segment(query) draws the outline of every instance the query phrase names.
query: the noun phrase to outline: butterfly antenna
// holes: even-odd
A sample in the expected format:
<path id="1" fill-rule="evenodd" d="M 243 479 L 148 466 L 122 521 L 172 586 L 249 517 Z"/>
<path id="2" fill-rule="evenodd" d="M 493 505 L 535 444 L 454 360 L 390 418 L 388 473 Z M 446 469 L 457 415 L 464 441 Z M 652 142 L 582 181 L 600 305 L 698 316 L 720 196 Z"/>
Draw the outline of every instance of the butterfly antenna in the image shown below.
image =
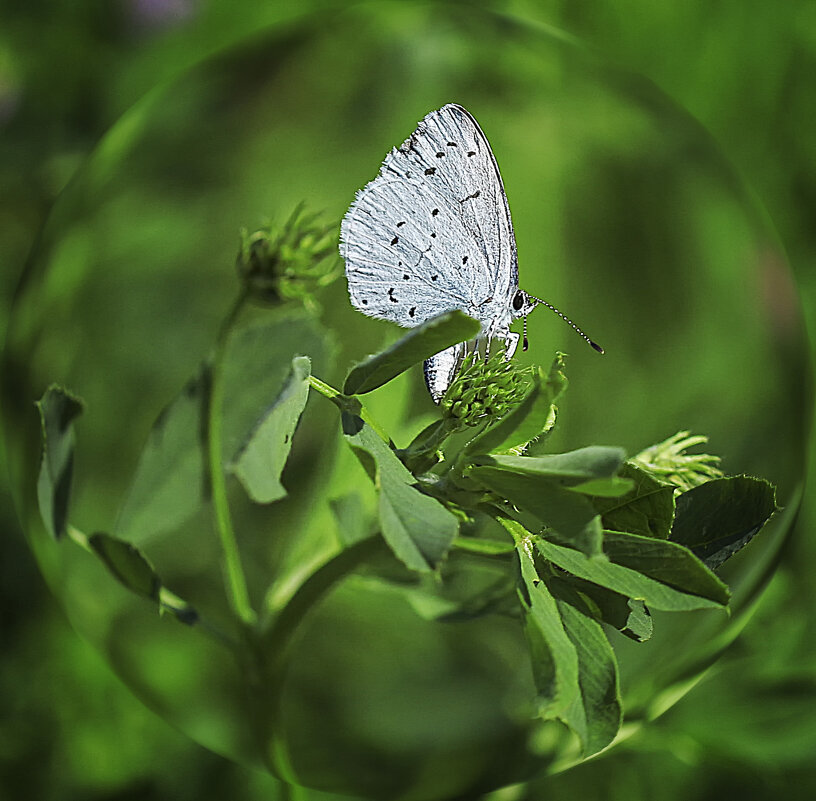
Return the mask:
<path id="1" fill-rule="evenodd" d="M 525 315 L 523 319 L 523 351 L 527 351 L 529 345 L 527 333 L 527 315 Z"/>
<path id="2" fill-rule="evenodd" d="M 604 349 L 599 345 L 588 337 L 584 331 L 568 317 L 553 305 L 548 302 L 531 295 L 528 296 L 545 306 L 556 314 L 576 331 L 590 346 L 600 354 L 604 354 Z M 526 316 L 524 319 L 524 333 L 525 351 L 527 342 L 526 331 Z"/>

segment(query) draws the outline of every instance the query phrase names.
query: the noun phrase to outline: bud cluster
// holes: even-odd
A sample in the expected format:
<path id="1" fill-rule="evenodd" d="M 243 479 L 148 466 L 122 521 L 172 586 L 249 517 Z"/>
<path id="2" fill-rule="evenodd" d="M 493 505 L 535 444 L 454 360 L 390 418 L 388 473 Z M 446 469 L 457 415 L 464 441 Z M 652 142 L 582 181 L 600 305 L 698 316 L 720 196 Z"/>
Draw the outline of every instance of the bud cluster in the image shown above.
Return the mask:
<path id="1" fill-rule="evenodd" d="M 465 357 L 459 373 L 447 391 L 440 404 L 444 417 L 458 420 L 462 425 L 475 426 L 485 421 L 501 418 L 518 405 L 527 393 L 530 386 L 529 369 L 519 368 L 505 358 L 504 350 L 500 350 L 489 358 L 482 358 L 477 351 Z"/>
<path id="2" fill-rule="evenodd" d="M 341 272 L 336 246 L 336 225 L 328 225 L 320 221 L 318 214 L 306 213 L 302 204 L 297 206 L 290 218 L 277 230 L 270 225 L 251 234 L 244 230 L 236 265 L 239 275 L 253 296 L 268 302 L 291 300 L 311 301 L 311 296 L 317 289 L 334 281 Z"/>
<path id="3" fill-rule="evenodd" d="M 725 474 L 717 466 L 720 461 L 719 457 L 708 454 L 687 454 L 685 449 L 708 442 L 708 437 L 701 435 L 690 435 L 690 431 L 681 431 L 668 439 L 641 452 L 632 460 L 636 465 L 646 470 L 659 479 L 674 485 L 681 491 L 685 491 L 713 479 L 720 478 Z"/>

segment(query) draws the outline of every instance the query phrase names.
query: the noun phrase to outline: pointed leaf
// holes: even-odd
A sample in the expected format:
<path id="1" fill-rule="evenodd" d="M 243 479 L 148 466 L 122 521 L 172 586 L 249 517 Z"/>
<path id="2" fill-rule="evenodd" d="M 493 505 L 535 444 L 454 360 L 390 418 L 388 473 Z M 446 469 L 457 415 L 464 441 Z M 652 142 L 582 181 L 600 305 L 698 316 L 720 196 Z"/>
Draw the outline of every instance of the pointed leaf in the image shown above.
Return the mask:
<path id="1" fill-rule="evenodd" d="M 102 532 L 97 532 L 88 537 L 88 546 L 106 567 L 116 580 L 129 590 L 142 597 L 157 603 L 163 609 L 172 613 L 183 623 L 191 625 L 198 621 L 198 616 L 194 609 L 177 597 L 163 588 L 161 580 L 148 560 L 140 550 L 133 545 Z"/>
<path id="2" fill-rule="evenodd" d="M 63 537 L 66 531 L 73 467 L 75 437 L 72 422 L 84 411 L 82 402 L 66 390 L 53 384 L 36 404 L 40 415 L 42 439 L 42 454 L 37 486 L 37 494 L 40 513 L 47 530 L 56 539 Z"/>
<path id="3" fill-rule="evenodd" d="M 88 542 L 92 550 L 106 566 L 113 576 L 125 587 L 140 596 L 158 602 L 161 582 L 152 566 L 138 548 L 131 544 L 101 532 L 89 535 Z"/>
<path id="4" fill-rule="evenodd" d="M 342 418 L 344 436 L 379 489 L 379 515 L 383 537 L 396 555 L 408 568 L 419 571 L 433 570 L 448 553 L 458 530 L 458 519 L 435 499 L 420 492 L 411 473 L 404 467 L 388 444 L 358 415 L 344 411 Z"/>
<path id="5" fill-rule="evenodd" d="M 310 360 L 300 355 L 292 360 L 292 370 L 275 402 L 252 433 L 246 444 L 239 452 L 231 469 L 238 478 L 252 500 L 258 503 L 271 503 L 286 496 L 286 490 L 281 483 L 280 477 L 291 449 L 292 438 L 308 398 L 309 392 Z"/>
<path id="6" fill-rule="evenodd" d="M 542 539 L 537 539 L 536 548 L 544 558 L 571 574 L 612 590 L 633 599 L 643 601 L 651 608 L 669 611 L 685 611 L 694 609 L 723 607 L 724 603 L 713 599 L 682 592 L 623 565 L 619 565 L 604 558 L 589 558 L 580 552 Z"/>
<path id="7" fill-rule="evenodd" d="M 343 392 L 347 395 L 363 394 L 378 388 L 391 380 L 415 364 L 421 362 L 451 346 L 476 337 L 482 328 L 479 322 L 456 310 L 438 316 L 413 329 L 394 344 L 385 350 L 369 357 L 354 366 L 346 379 Z"/>
<path id="8" fill-rule="evenodd" d="M 605 528 L 664 539 L 668 538 L 674 517 L 675 502 L 673 486 L 660 482 L 647 472 L 627 460 L 620 469 L 619 476 L 633 482 L 633 487 L 630 492 L 614 499 L 598 500 L 594 502 L 595 508 L 601 513 L 603 522 Z"/>
<path id="9" fill-rule="evenodd" d="M 584 725 L 583 748 L 584 757 L 595 754 L 602 750 L 613 741 L 621 726 L 622 714 L 617 661 L 613 650 L 600 624 L 593 619 L 592 612 L 582 597 L 565 582 L 555 577 L 547 585 L 554 596 L 564 629 L 575 648 L 578 660 L 578 678 L 583 704 Z"/>
<path id="10" fill-rule="evenodd" d="M 557 718 L 567 724 L 584 741 L 586 734 L 583 707 L 578 680 L 578 658 L 575 646 L 565 631 L 555 600 L 537 573 L 532 557 L 521 546 L 518 550 L 522 578 L 529 601 L 526 611 L 526 631 L 531 652 L 533 673 L 538 693 L 538 714 L 545 719 Z"/>
<path id="11" fill-rule="evenodd" d="M 700 596 L 727 605 L 730 597 L 728 587 L 688 549 L 673 542 L 620 532 L 604 531 L 604 551 L 612 562 L 637 571 L 679 591 Z"/>
<path id="12" fill-rule="evenodd" d="M 676 500 L 677 509 L 670 539 L 688 548 L 713 569 L 717 567 L 747 544 L 759 531 L 777 509 L 773 485 L 761 479 L 745 476 L 737 476 L 712 480 L 681 494 Z"/>
<path id="13" fill-rule="evenodd" d="M 483 456 L 474 459 L 474 465 L 488 465 L 518 474 L 536 476 L 566 484 L 575 485 L 591 479 L 613 477 L 622 464 L 626 453 L 620 448 L 597 446 L 591 446 L 565 453 L 535 456 L 523 456 L 505 455 Z"/>

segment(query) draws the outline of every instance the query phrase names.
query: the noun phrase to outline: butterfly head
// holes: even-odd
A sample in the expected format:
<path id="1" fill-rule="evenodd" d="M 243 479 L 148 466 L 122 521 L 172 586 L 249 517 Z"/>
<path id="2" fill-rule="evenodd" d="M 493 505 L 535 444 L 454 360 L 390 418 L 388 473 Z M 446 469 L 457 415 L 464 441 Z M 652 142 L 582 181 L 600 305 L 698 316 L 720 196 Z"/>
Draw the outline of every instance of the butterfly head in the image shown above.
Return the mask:
<path id="1" fill-rule="evenodd" d="M 538 305 L 543 302 L 520 289 L 516 291 L 511 301 L 512 315 L 513 320 L 521 317 L 525 317 Z"/>

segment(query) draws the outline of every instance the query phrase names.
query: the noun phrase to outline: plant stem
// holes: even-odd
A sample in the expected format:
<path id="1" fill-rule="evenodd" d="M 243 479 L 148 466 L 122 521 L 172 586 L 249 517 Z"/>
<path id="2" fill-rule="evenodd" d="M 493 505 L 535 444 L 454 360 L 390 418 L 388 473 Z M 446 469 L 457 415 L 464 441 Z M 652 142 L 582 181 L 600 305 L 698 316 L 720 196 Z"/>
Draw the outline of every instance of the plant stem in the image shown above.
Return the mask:
<path id="1" fill-rule="evenodd" d="M 329 399 L 334 401 L 336 399 L 342 396 L 341 392 L 335 388 L 319 379 L 315 375 L 310 375 L 309 380 L 310 386 L 319 392 Z"/>
<path id="2" fill-rule="evenodd" d="M 212 360 L 210 392 L 208 398 L 207 421 L 207 437 L 209 468 L 215 522 L 223 553 L 226 587 L 230 604 L 241 621 L 248 625 L 255 625 L 256 615 L 251 604 L 228 503 L 226 481 L 222 458 L 222 418 L 224 391 L 222 376 L 222 366 L 228 335 L 244 304 L 248 293 L 244 290 L 239 295 L 220 328 Z"/>

